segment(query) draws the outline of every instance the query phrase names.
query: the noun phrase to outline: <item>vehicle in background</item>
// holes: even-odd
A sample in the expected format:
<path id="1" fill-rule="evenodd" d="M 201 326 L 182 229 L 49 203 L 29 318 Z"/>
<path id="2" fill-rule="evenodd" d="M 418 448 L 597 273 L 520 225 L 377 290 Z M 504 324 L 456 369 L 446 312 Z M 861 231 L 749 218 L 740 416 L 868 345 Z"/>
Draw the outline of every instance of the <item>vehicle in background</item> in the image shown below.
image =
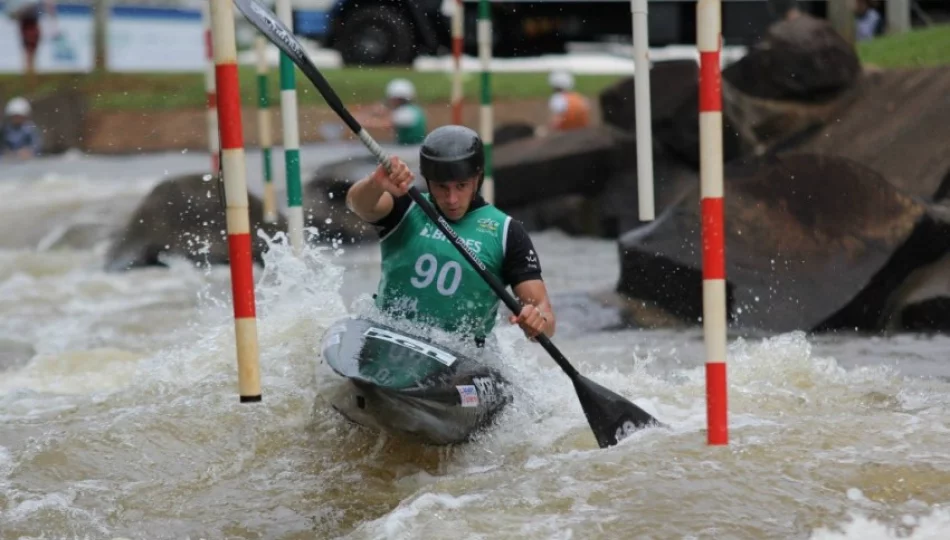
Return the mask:
<path id="1" fill-rule="evenodd" d="M 318 41 L 323 46 L 337 50 L 347 65 L 409 64 L 419 55 L 448 54 L 451 49 L 450 22 L 455 0 L 294 0 L 294 30 L 296 34 Z M 630 0 L 492 0 L 493 38 L 493 56 L 524 56 L 564 52 L 568 42 L 630 41 L 632 30 Z M 649 0 L 649 35 L 651 47 L 696 43 L 696 0 Z M 756 42 L 774 19 L 766 0 L 722 0 L 722 32 L 725 45 L 750 45 Z M 477 55 L 476 35 L 478 0 L 464 0 L 465 16 L 465 54 Z M 919 23 L 921 15 L 935 11 L 950 11 L 950 0 L 915 0 L 915 23 Z M 827 0 L 798 0 L 799 9 L 816 16 L 825 17 Z"/>

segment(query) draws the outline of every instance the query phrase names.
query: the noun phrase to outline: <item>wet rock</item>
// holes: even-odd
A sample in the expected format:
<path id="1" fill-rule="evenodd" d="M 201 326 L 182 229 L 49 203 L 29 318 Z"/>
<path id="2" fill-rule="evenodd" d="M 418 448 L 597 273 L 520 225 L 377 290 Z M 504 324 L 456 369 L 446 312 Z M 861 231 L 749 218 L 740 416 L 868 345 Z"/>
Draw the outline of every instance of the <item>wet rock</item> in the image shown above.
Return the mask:
<path id="1" fill-rule="evenodd" d="M 892 332 L 950 332 L 950 256 L 946 255 L 934 263 L 918 268 L 905 279 L 898 290 L 894 293 L 888 303 L 882 324 L 885 329 Z"/>
<path id="2" fill-rule="evenodd" d="M 699 97 L 698 82 L 694 81 L 689 87 L 686 96 L 669 116 L 654 120 L 654 139 L 662 143 L 674 155 L 697 170 L 699 166 L 699 118 L 698 103 Z M 742 136 L 749 131 L 741 126 L 740 122 L 732 117 L 732 111 L 724 106 L 733 99 L 732 95 L 736 92 L 725 80 L 722 85 L 722 97 L 724 105 L 722 117 L 723 125 L 722 135 L 724 161 L 728 162 L 755 151 L 753 142 Z"/>
<path id="3" fill-rule="evenodd" d="M 650 71 L 651 119 L 654 125 L 660 122 L 668 121 L 676 110 L 685 102 L 693 97 L 692 91 L 696 88 L 698 79 L 698 64 L 693 60 L 674 60 L 654 63 Z M 599 99 L 603 123 L 631 133 L 635 133 L 635 77 L 627 77 L 608 87 L 600 93 Z M 695 106 L 699 102 L 693 101 Z"/>
<path id="4" fill-rule="evenodd" d="M 767 331 L 850 329 L 878 329 L 889 298 L 912 271 L 936 260 L 950 248 L 950 229 L 948 221 L 929 212 L 924 204 L 892 187 L 882 176 L 855 161 L 831 156 L 797 154 L 741 161 L 726 167 L 725 230 L 727 295 L 728 313 L 733 325 Z M 699 185 L 653 223 L 630 232 L 620 239 L 621 271 L 617 292 L 690 323 L 699 323 L 702 313 L 702 262 Z"/>
<path id="5" fill-rule="evenodd" d="M 722 78 L 738 91 L 749 96 L 766 99 L 813 102 L 828 100 L 856 83 L 861 73 L 861 65 L 856 52 L 826 20 L 803 14 L 792 19 L 780 21 L 770 26 L 762 40 L 754 45 L 745 56 L 723 70 Z"/>
<path id="6" fill-rule="evenodd" d="M 170 178 L 162 182 L 147 195 L 133 213 L 124 227 L 115 234 L 106 256 L 106 270 L 120 271 L 142 266 L 163 265 L 166 256 L 178 256 L 200 264 L 227 264 L 229 260 L 224 197 L 224 189 L 208 175 L 193 174 Z M 263 219 L 263 205 L 259 197 L 248 194 L 251 228 L 252 254 L 255 261 L 260 263 L 267 244 L 256 235 L 261 228 L 269 235 L 286 230 L 286 219 L 281 215 L 277 224 L 264 224 Z"/>
<path id="7" fill-rule="evenodd" d="M 605 236 L 606 232 L 603 227 L 603 222 L 598 213 L 596 203 L 592 198 L 581 195 L 567 195 L 557 198 L 544 200 L 539 203 L 506 210 L 509 215 L 521 222 L 528 232 L 541 231 L 554 228 L 562 231 L 569 235 L 584 236 Z"/>
<path id="8" fill-rule="evenodd" d="M 947 67 L 886 71 L 866 75 L 856 90 L 857 95 L 849 105 L 838 112 L 808 138 L 788 147 L 782 151 L 842 156 L 858 162 L 881 174 L 887 181 L 904 192 L 930 200 L 938 200 L 950 193 L 950 153 L 946 148 L 950 133 L 950 72 Z"/>
<path id="9" fill-rule="evenodd" d="M 629 134 L 608 126 L 598 126 L 563 132 L 554 132 L 547 136 L 522 139 L 500 146 L 494 154 L 495 204 L 503 210 L 520 207 L 567 195 L 593 195 L 599 192 L 621 158 L 620 153 L 625 151 L 631 138 Z"/>
<path id="10" fill-rule="evenodd" d="M 639 200 L 637 167 L 635 143 L 631 143 L 627 150 L 627 155 L 631 157 L 617 170 L 612 173 L 601 193 L 597 195 L 595 209 L 599 218 L 603 236 L 615 238 L 642 225 L 650 223 L 641 221 L 639 215 Z M 698 185 L 699 179 L 698 173 L 654 140 L 653 161 L 653 183 L 655 216 L 659 216 L 668 208 L 675 204 L 693 188 Z"/>
<path id="11" fill-rule="evenodd" d="M 535 126 L 527 123 L 519 122 L 503 124 L 495 129 L 493 136 L 494 138 L 493 142 L 495 147 L 503 145 L 513 141 L 533 137 L 535 133 Z"/>

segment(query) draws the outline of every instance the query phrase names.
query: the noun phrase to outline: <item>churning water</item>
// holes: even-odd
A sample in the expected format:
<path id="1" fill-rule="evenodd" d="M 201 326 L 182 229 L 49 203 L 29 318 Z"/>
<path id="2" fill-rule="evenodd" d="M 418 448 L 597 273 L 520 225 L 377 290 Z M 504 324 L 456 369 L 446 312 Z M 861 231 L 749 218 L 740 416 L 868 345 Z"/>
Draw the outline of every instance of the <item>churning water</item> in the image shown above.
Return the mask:
<path id="1" fill-rule="evenodd" d="M 497 334 L 507 357 L 506 374 L 521 386 L 516 401 L 493 429 L 470 444 L 450 449 L 423 448 L 352 427 L 321 402 L 314 374 L 321 335 L 332 322 L 356 309 L 374 289 L 379 257 L 377 247 L 311 248 L 296 258 L 280 237 L 271 239 L 265 267 L 255 270 L 264 402 L 238 404 L 228 268 L 202 268 L 173 259 L 168 267 L 109 274 L 102 271 L 106 232 L 120 225 L 147 191 L 167 174 L 200 170 L 206 158 L 173 154 L 132 159 L 71 156 L 0 169 L 0 513 L 0 538 L 143 538 L 392 539 L 847 538 L 950 538 L 950 373 L 947 338 L 783 335 L 731 339 L 729 354 L 730 446 L 706 447 L 702 331 L 589 331 L 586 318 L 600 315 L 564 307 L 556 343 L 585 375 L 626 396 L 671 427 L 642 431 L 611 449 L 597 449 L 569 381 L 543 351 L 506 324 Z M 608 289 L 619 275 L 615 243 L 546 233 L 534 235 L 550 290 L 557 296 Z M 307 150 L 317 160 L 339 152 Z"/>

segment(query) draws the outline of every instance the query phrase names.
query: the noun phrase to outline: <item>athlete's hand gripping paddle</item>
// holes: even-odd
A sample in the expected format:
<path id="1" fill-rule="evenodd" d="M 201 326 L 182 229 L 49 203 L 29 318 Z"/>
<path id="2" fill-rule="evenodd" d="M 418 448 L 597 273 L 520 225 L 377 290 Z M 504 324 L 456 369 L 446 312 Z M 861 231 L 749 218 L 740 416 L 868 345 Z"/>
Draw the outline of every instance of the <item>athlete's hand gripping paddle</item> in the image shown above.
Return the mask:
<path id="1" fill-rule="evenodd" d="M 542 334 L 535 339 L 552 357 L 572 381 L 589 424 L 601 449 L 614 445 L 631 432 L 641 428 L 660 424 L 655 418 L 628 400 L 581 375 L 547 337 Z M 329 84 L 305 53 L 300 43 L 274 13 L 254 0 L 233 0 L 238 8 L 247 19 L 294 62 L 315 86 L 328 104 L 388 171 L 391 166 L 389 156 L 355 119 L 345 107 Z M 513 313 L 519 314 L 524 306 L 507 291 L 455 232 L 446 221 L 421 194 L 416 187 L 411 187 L 408 194 L 445 235 L 452 240 L 455 247 Z"/>

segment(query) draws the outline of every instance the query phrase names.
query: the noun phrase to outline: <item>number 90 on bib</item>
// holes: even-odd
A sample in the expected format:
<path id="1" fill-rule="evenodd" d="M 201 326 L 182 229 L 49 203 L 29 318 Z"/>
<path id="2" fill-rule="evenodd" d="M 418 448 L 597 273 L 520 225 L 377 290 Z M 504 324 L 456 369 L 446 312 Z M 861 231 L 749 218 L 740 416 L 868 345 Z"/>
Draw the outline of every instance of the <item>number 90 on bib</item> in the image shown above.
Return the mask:
<path id="1" fill-rule="evenodd" d="M 425 253 L 418 258 L 414 264 L 415 274 L 410 280 L 411 285 L 419 289 L 425 289 L 435 283 L 436 290 L 443 296 L 451 296 L 457 291 L 462 279 L 462 267 L 457 261 L 449 261 L 440 266 L 436 257 L 430 253 Z"/>

